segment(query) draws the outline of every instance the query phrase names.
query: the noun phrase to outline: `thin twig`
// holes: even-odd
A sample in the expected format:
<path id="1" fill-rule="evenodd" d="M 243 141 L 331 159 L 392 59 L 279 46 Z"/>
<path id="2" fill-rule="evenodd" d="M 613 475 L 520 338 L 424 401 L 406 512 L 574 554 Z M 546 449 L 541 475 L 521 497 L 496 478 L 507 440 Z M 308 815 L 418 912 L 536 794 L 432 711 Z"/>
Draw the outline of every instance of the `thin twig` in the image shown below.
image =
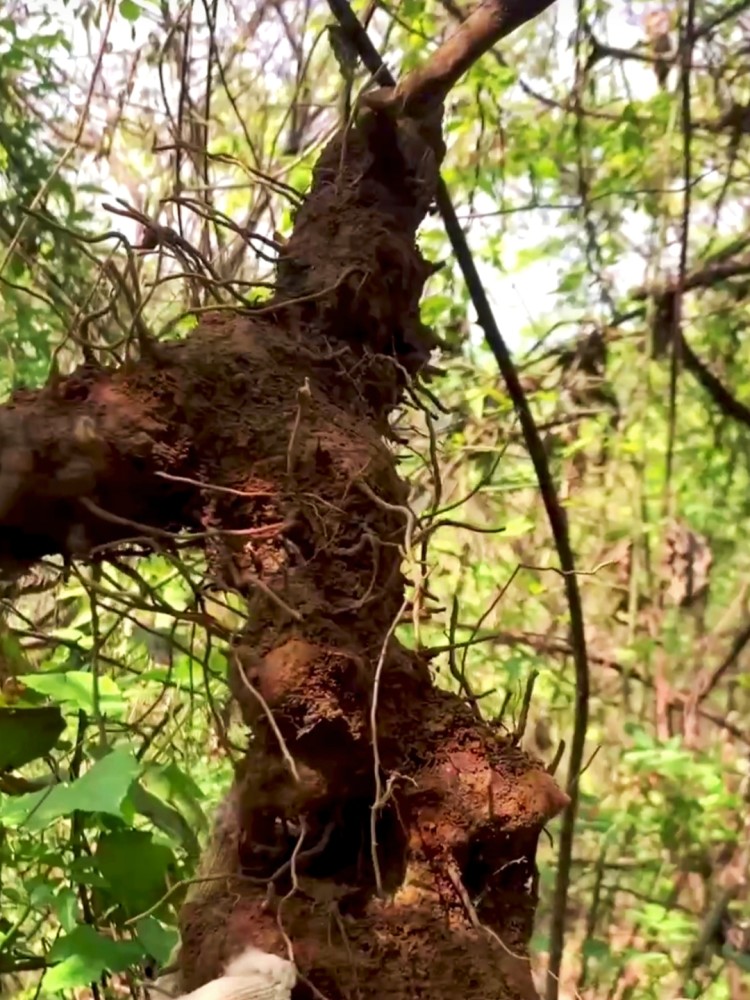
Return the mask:
<path id="1" fill-rule="evenodd" d="M 380 811 L 385 803 L 390 786 L 389 784 L 384 793 L 381 774 L 381 764 L 377 726 L 377 715 L 380 687 L 386 658 L 390 641 L 407 607 L 408 601 L 405 597 L 398 612 L 392 621 L 383 641 L 375 673 L 370 718 L 371 735 L 373 751 L 374 800 L 370 812 L 371 853 L 377 894 L 383 896 L 382 876 L 377 851 L 377 822 Z"/>
<path id="2" fill-rule="evenodd" d="M 232 655 L 242 683 L 259 703 L 278 742 L 282 754 L 295 781 L 299 784 L 300 778 L 296 763 L 291 753 L 270 707 L 261 693 L 250 681 L 247 677 L 243 666 L 236 654 Z"/>
<path id="3" fill-rule="evenodd" d="M 513 743 L 518 744 L 523 738 L 525 731 L 535 683 L 539 674 L 537 670 L 532 670 L 528 677 L 524 693 L 520 715 L 512 737 Z"/>

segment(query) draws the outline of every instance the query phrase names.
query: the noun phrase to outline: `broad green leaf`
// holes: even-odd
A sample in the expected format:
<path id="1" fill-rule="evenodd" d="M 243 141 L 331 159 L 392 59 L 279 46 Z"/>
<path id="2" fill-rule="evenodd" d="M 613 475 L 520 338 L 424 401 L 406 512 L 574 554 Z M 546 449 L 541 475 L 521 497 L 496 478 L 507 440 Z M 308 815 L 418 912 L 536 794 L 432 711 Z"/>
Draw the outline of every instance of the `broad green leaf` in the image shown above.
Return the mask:
<path id="1" fill-rule="evenodd" d="M 441 294 L 434 294 L 429 296 L 424 297 L 421 302 L 421 309 L 423 321 L 430 326 L 437 324 L 442 317 L 447 318 L 454 303 L 454 301 L 450 296 Z"/>
<path id="2" fill-rule="evenodd" d="M 166 877 L 167 869 L 174 861 L 174 855 L 166 845 L 154 843 L 151 833 L 134 830 L 122 830 L 101 836 L 95 855 L 96 866 L 112 890 L 113 899 L 120 904 L 129 917 L 147 910 L 159 900 L 167 890 Z"/>
<path id="3" fill-rule="evenodd" d="M 746 953 L 741 952 L 725 943 L 722 953 L 727 960 L 732 962 L 738 966 L 745 972 L 750 974 L 750 955 Z"/>
<path id="4" fill-rule="evenodd" d="M 555 161 L 550 156 L 541 156 L 531 163 L 531 168 L 536 179 L 545 180 L 556 179 L 559 175 L 559 169 Z"/>
<path id="5" fill-rule="evenodd" d="M 175 763 L 171 762 L 165 765 L 155 766 L 148 766 L 144 772 L 141 783 L 148 791 L 169 803 L 185 817 L 197 833 L 207 829 L 208 823 L 201 803 L 206 798 L 197 783 Z"/>
<path id="6" fill-rule="evenodd" d="M 582 951 L 583 955 L 590 958 L 599 959 L 605 958 L 609 956 L 611 952 L 610 945 L 606 941 L 595 938 L 591 938 L 584 942 Z"/>
<path id="7" fill-rule="evenodd" d="M 26 686 L 39 693 L 47 696 L 53 701 L 62 705 L 70 705 L 91 715 L 95 714 L 94 685 L 94 676 L 89 672 L 73 670 L 64 672 L 29 674 L 19 678 Z M 118 686 L 110 677 L 103 675 L 98 678 L 100 709 L 103 713 L 112 713 L 122 708 L 124 704 Z"/>
<path id="8" fill-rule="evenodd" d="M 5 798 L 0 804 L 0 821 L 8 827 L 22 827 L 29 831 L 40 831 L 58 818 L 71 815 L 74 811 L 108 813 L 118 816 L 122 816 L 122 807 L 130 786 L 140 771 L 140 765 L 129 750 L 117 749 L 112 751 L 96 763 L 76 781 L 61 783 L 45 790 L 13 798 Z"/>
<path id="9" fill-rule="evenodd" d="M 79 904 L 79 900 L 73 888 L 64 885 L 57 894 L 53 906 L 54 911 L 64 931 L 70 934 L 76 925 L 76 918 Z"/>
<path id="10" fill-rule="evenodd" d="M 140 5 L 133 0 L 121 0 L 119 8 L 121 15 L 127 20 L 133 22 L 137 21 L 143 11 Z"/>
<path id="11" fill-rule="evenodd" d="M 43 983 L 45 991 L 54 992 L 85 985 L 100 978 L 103 973 L 122 971 L 140 960 L 144 954 L 142 945 L 135 941 L 115 941 L 98 933 L 89 925 L 79 925 L 68 935 L 58 940 L 49 952 L 48 962 L 57 964 L 44 975 Z"/>
<path id="12" fill-rule="evenodd" d="M 43 707 L 10 707 L 0 706 L 0 771 L 16 769 L 47 754 L 55 745 L 65 727 L 65 723 L 58 707 L 51 706 Z"/>
<path id="13" fill-rule="evenodd" d="M 137 921 L 136 928 L 138 938 L 147 953 L 153 956 L 161 966 L 167 964 L 179 940 L 179 935 L 175 928 L 167 926 L 159 921 L 153 915 Z"/>
<path id="14" fill-rule="evenodd" d="M 146 817 L 160 830 L 177 843 L 185 847 L 189 855 L 197 857 L 200 852 L 199 842 L 194 832 L 184 817 L 175 809 L 142 787 L 141 781 L 133 784 L 128 794 L 128 798 L 136 812 Z"/>

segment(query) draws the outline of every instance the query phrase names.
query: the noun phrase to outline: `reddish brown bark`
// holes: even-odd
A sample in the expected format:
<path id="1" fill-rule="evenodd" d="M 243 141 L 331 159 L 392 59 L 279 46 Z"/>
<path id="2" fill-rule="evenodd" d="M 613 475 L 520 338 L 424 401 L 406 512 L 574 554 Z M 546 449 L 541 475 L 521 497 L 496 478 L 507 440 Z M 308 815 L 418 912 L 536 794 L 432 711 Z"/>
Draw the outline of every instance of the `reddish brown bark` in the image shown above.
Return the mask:
<path id="1" fill-rule="evenodd" d="M 421 125 L 367 112 L 359 125 L 334 141 L 322 156 L 278 270 L 279 289 L 269 307 L 241 315 L 208 317 L 184 343 L 159 346 L 143 360 L 118 371 L 86 369 L 37 393 L 18 393 L 0 417 L 0 544 L 7 564 L 27 564 L 48 551 L 90 557 L 135 536 L 169 546 L 177 529 L 202 532 L 213 582 L 248 594 L 251 607 L 242 641 L 230 652 L 232 687 L 254 737 L 216 831 L 215 879 L 183 907 L 181 969 L 186 990 L 217 976 L 227 958 L 249 943 L 284 954 L 287 934 L 304 979 L 294 996 L 313 996 L 309 983 L 328 998 L 532 998 L 534 993 L 526 951 L 536 900 L 534 855 L 539 831 L 566 801 L 542 766 L 480 724 L 460 699 L 435 688 L 424 660 L 386 639 L 402 606 L 406 492 L 387 444 L 388 416 L 409 379 L 423 377 L 434 338 L 419 320 L 419 297 L 430 268 L 416 249 L 415 234 L 435 191 L 441 139 Z M 375 719 L 382 791 L 377 824 L 377 858 L 384 894 L 378 895 L 369 830 L 375 787 L 371 717 L 376 669 L 386 644 Z M 279 734 L 295 762 L 293 775 L 279 743 Z"/>

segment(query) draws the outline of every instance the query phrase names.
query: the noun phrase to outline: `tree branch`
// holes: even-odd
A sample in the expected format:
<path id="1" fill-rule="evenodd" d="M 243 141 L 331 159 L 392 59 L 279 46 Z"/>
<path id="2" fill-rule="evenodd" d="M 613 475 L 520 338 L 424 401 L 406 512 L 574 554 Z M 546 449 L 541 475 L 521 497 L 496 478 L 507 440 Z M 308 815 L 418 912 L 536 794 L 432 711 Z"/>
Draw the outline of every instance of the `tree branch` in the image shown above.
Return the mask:
<path id="1" fill-rule="evenodd" d="M 482 0 L 449 37 L 431 56 L 425 65 L 408 74 L 399 83 L 366 96 L 365 102 L 371 107 L 383 110 L 390 109 L 410 117 L 424 118 L 440 107 L 452 88 L 471 66 L 497 42 L 550 7 L 554 0 Z"/>
<path id="2" fill-rule="evenodd" d="M 636 301 L 642 301 L 651 297 L 656 304 L 657 311 L 671 317 L 675 311 L 674 302 L 682 293 L 712 286 L 728 279 L 750 275 L 750 255 L 726 259 L 716 260 L 698 267 L 687 273 L 681 283 L 671 280 L 655 286 L 639 286 L 630 293 Z M 735 398 L 719 379 L 692 349 L 684 335 L 677 330 L 678 346 L 684 365 L 697 379 L 723 414 L 750 427 L 750 408 Z"/>
<path id="3" fill-rule="evenodd" d="M 683 361 L 686 369 L 692 372 L 723 414 L 750 427 L 750 409 L 734 397 L 727 389 L 718 378 L 697 356 L 687 342 L 683 334 L 681 337 L 681 349 Z"/>
<path id="4" fill-rule="evenodd" d="M 695 36 L 696 40 L 711 33 L 722 24 L 740 15 L 750 7 L 750 0 L 737 0 L 734 4 L 726 8 L 707 20 L 696 29 Z"/>
<path id="5" fill-rule="evenodd" d="M 719 664 L 712 670 L 708 671 L 705 676 L 700 676 L 696 686 L 698 703 L 703 702 L 718 684 L 724 675 L 736 662 L 750 641 L 750 623 L 740 630 L 734 638 L 730 649 Z"/>
<path id="6" fill-rule="evenodd" d="M 684 292 L 710 287 L 719 282 L 732 278 L 750 275 L 750 255 L 703 265 L 686 273 L 683 289 Z M 651 297 L 658 297 L 676 293 L 677 289 L 675 282 L 669 281 L 662 285 L 648 286 L 639 286 L 632 290 L 631 297 L 638 301 L 642 301 Z"/>

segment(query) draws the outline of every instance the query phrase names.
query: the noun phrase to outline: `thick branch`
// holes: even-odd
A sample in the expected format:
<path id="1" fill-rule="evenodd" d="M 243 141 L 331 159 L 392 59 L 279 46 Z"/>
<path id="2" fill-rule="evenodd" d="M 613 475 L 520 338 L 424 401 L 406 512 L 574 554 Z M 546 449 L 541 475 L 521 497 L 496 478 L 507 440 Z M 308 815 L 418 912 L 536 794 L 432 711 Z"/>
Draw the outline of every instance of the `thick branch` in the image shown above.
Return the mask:
<path id="1" fill-rule="evenodd" d="M 442 105 L 449 92 L 474 63 L 496 43 L 548 8 L 555 0 L 482 0 L 453 33 L 432 55 L 426 64 L 404 77 L 394 88 L 382 89 L 364 97 L 365 103 L 377 109 L 391 109 L 397 113 L 417 118 L 427 117 Z M 336 13 L 339 3 L 331 3 Z"/>

